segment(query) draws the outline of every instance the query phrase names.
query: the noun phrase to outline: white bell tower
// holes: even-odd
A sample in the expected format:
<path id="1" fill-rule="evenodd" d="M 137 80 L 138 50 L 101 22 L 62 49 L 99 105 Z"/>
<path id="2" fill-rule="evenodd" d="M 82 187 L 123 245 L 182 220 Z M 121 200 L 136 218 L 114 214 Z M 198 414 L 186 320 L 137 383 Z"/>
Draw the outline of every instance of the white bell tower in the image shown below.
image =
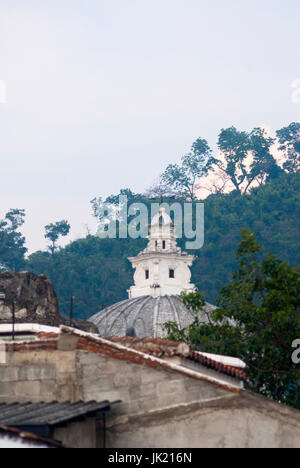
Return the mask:
<path id="1" fill-rule="evenodd" d="M 190 267 L 191 267 L 195 257 L 184 252 L 177 246 L 175 231 L 175 227 L 170 217 L 166 212 L 164 208 L 161 208 L 158 214 L 153 217 L 151 225 L 149 227 L 150 234 L 148 237 L 148 247 L 137 256 L 129 259 L 135 269 L 134 280 L 135 284 L 128 291 L 130 299 L 145 296 L 149 296 L 156 297 L 168 295 L 180 295 L 183 291 L 188 292 L 196 291 L 195 286 L 190 283 L 191 277 Z"/>

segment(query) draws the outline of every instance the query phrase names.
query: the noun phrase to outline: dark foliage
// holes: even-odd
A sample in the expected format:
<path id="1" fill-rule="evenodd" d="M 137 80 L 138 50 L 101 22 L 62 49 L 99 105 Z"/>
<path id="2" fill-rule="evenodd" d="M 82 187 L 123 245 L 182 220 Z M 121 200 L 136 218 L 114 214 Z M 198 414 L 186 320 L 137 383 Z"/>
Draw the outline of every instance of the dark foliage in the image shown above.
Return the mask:
<path id="1" fill-rule="evenodd" d="M 241 229 L 247 227 L 257 234 L 257 238 L 264 248 L 295 266 L 300 265 L 300 249 L 299 245 L 300 231 L 300 174 L 287 174 L 283 173 L 263 186 L 255 189 L 248 195 L 242 195 L 236 192 L 226 195 L 213 195 L 205 200 L 205 245 L 200 251 L 192 251 L 197 257 L 192 269 L 193 281 L 209 301 L 215 303 L 220 288 L 229 281 L 236 268 L 235 250 L 240 238 Z M 50 277 L 54 284 L 59 298 L 61 309 L 66 314 L 68 310 L 70 295 L 76 296 L 75 313 L 77 317 L 84 318 L 95 313 L 103 307 L 127 298 L 127 289 L 133 284 L 133 271 L 126 257 L 135 255 L 145 247 L 146 239 L 100 239 L 91 235 L 56 251 L 53 257 L 48 252 L 37 252 L 30 256 L 27 268 L 36 273 L 43 273 Z M 184 250 L 186 240 L 182 239 L 178 242 Z"/>

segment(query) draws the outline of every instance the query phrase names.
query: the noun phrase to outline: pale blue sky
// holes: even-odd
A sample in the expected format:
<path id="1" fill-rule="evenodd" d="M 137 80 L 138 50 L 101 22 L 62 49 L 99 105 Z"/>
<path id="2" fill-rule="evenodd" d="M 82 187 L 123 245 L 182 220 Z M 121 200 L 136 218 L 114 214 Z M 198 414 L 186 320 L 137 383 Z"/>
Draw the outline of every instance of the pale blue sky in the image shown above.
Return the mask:
<path id="1" fill-rule="evenodd" d="M 25 208 L 27 212 L 26 233 L 30 249 L 45 247 L 42 229 L 45 224 L 65 218 L 72 223 L 71 239 L 84 234 L 84 224 L 88 223 L 94 230 L 89 203 L 93 197 L 117 192 L 122 186 L 141 191 L 150 185 L 171 161 L 176 163 L 199 135 L 215 146 L 219 129 L 232 125 L 247 130 L 264 123 L 275 130 L 300 119 L 300 106 L 292 102 L 292 82 L 300 77 L 300 0 L 292 0 L 123 0 L 0 0 L 0 80 L 6 81 L 7 103 L 0 105 L 0 123 L 1 127 L 0 150 L 1 157 L 0 214 L 11 207 Z"/>

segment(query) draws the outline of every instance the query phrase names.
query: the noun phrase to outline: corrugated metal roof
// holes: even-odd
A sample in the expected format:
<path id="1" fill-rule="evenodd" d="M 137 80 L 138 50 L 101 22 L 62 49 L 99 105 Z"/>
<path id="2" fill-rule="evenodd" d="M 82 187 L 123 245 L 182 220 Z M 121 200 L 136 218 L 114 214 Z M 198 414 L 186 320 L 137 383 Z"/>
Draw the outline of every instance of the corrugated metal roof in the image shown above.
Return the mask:
<path id="1" fill-rule="evenodd" d="M 56 402 L 48 403 L 18 403 L 10 404 L 0 403 L 0 424 L 7 426 L 38 425 L 42 425 L 53 426 L 68 422 L 84 416 L 88 416 L 97 413 L 98 411 L 109 410 L 112 403 L 108 401 L 98 402 L 95 401 L 85 402 L 80 401 L 75 403 L 68 402 L 60 403 Z"/>
<path id="2" fill-rule="evenodd" d="M 61 448 L 63 447 L 61 443 L 47 438 L 41 437 L 35 434 L 23 431 L 14 427 L 9 427 L 0 425 L 0 438 L 8 438 L 13 440 L 16 442 L 21 441 L 30 445 L 31 446 L 35 446 L 39 447 L 41 446 L 57 448 Z"/>

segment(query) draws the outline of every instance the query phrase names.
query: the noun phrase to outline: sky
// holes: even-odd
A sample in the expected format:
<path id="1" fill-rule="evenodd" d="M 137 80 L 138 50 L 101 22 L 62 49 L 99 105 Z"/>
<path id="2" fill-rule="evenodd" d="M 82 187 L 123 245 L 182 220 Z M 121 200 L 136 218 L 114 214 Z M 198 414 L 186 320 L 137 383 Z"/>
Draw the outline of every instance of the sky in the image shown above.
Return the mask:
<path id="1" fill-rule="evenodd" d="M 44 225 L 67 218 L 73 228 L 66 242 L 96 231 L 96 224 L 91 215 L 90 200 L 97 196 L 105 197 L 127 187 L 141 192 L 152 184 L 170 163 L 176 163 L 198 137 L 205 138 L 214 149 L 220 129 L 233 125 L 247 131 L 262 124 L 276 130 L 300 119 L 300 4 L 297 0 L 108 0 L 0 0 L 0 202 L 0 218 L 11 208 L 26 209 L 26 222 L 23 230 L 29 251 L 46 248 Z"/>

